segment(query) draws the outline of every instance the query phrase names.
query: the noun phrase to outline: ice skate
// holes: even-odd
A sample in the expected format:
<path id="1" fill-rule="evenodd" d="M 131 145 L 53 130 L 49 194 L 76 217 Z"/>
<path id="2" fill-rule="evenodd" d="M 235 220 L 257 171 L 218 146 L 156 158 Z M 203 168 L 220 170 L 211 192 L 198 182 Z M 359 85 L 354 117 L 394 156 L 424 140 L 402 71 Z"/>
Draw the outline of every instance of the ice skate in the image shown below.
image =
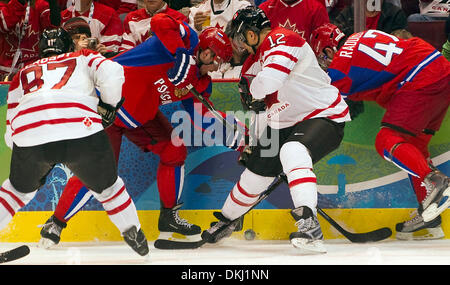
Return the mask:
<path id="1" fill-rule="evenodd" d="M 46 222 L 42 227 L 41 231 L 40 232 L 41 238 L 38 244 L 39 247 L 47 249 L 52 247 L 58 244 L 60 241 L 61 232 L 67 225 L 66 223 L 59 220 L 53 215 L 46 221 Z"/>
<path id="2" fill-rule="evenodd" d="M 135 252 L 142 256 L 144 256 L 148 254 L 149 253 L 149 249 L 148 245 L 147 240 L 142 230 L 142 229 L 137 230 L 136 226 L 132 226 L 131 228 L 126 231 L 122 233 L 124 240 Z"/>
<path id="3" fill-rule="evenodd" d="M 238 218 L 232 221 L 223 216 L 222 212 L 213 212 L 214 215 L 219 221 L 215 223 L 212 227 L 207 230 L 203 231 L 201 236 L 204 241 L 208 243 L 216 243 L 222 239 L 230 236 L 239 224 L 242 219 Z"/>
<path id="4" fill-rule="evenodd" d="M 323 236 L 318 219 L 313 213 L 311 209 L 305 206 L 301 206 L 292 210 L 291 214 L 296 221 L 295 225 L 298 227 L 298 231 L 290 234 L 290 241 L 293 246 L 299 249 L 303 252 L 307 254 L 316 253 L 326 253 L 326 249 L 323 243 Z"/>
<path id="5" fill-rule="evenodd" d="M 422 211 L 422 207 L 420 205 L 419 209 L 413 212 L 412 215 L 415 214 L 413 218 L 407 221 L 400 223 L 396 224 L 396 238 L 399 240 L 427 240 L 440 239 L 445 236 L 443 231 L 441 227 L 441 216 L 438 216 L 429 222 L 424 222 L 423 218 L 421 215 Z"/>
<path id="6" fill-rule="evenodd" d="M 179 210 L 183 204 L 179 204 L 172 208 L 161 208 L 159 220 L 158 225 L 158 229 L 160 233 L 158 240 L 170 240 L 182 242 L 195 242 L 201 240 L 200 233 L 201 235 L 201 228 L 198 226 L 190 223 L 186 220 L 179 217 Z"/>
<path id="7" fill-rule="evenodd" d="M 438 170 L 434 170 L 425 177 L 423 183 L 427 191 L 427 195 L 423 201 L 422 200 L 423 213 L 421 214 L 425 222 L 429 222 L 436 218 L 437 216 L 450 206 L 450 199 L 448 199 L 450 195 L 449 177 L 448 177 Z"/>

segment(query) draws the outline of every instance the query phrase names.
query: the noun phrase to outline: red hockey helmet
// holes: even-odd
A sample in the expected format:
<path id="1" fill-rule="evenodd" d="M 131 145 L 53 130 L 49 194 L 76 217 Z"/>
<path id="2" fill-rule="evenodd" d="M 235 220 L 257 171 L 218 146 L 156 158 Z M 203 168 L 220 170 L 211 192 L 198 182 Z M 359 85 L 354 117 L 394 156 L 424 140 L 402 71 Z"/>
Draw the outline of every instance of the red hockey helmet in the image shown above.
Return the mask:
<path id="1" fill-rule="evenodd" d="M 330 47 L 336 51 L 340 41 L 345 37 L 345 34 L 339 30 L 339 28 L 333 24 L 327 23 L 314 30 L 311 36 L 310 43 L 313 50 L 317 57 L 326 47 Z"/>
<path id="2" fill-rule="evenodd" d="M 220 63 L 230 62 L 232 55 L 232 48 L 231 43 L 229 39 L 225 33 L 221 29 L 214 27 L 209 27 L 203 30 L 199 36 L 199 47 L 203 50 L 210 48 L 216 55 L 214 60 Z"/>

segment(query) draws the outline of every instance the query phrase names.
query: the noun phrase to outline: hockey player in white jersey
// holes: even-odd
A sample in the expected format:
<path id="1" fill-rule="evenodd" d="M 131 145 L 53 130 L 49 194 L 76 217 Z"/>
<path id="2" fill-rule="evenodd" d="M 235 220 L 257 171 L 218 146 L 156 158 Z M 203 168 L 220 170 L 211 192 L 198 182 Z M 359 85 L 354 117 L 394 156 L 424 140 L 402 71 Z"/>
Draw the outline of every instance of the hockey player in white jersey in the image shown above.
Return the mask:
<path id="1" fill-rule="evenodd" d="M 17 211 L 31 201 L 45 181 L 48 174 L 57 163 L 63 163 L 86 184 L 94 196 L 103 206 L 112 222 L 117 226 L 127 244 L 140 255 L 147 255 L 149 250 L 146 238 L 141 228 L 134 203 L 128 193 L 122 179 L 118 177 L 114 156 L 108 137 L 104 131 L 104 126 L 113 122 L 116 108 L 120 106 L 122 85 L 124 81 L 124 72 L 122 66 L 105 58 L 98 53 L 85 49 L 74 53 L 72 37 L 62 28 L 51 30 L 45 30 L 39 42 L 41 59 L 21 69 L 11 83 L 7 101 L 7 131 L 5 135 L 6 144 L 12 148 L 11 166 L 9 178 L 4 181 L 0 189 L 0 229 L 5 227 L 11 220 Z M 95 91 L 96 87 L 100 92 L 100 103 Z"/>
<path id="2" fill-rule="evenodd" d="M 221 212 L 214 215 L 220 220 L 209 229 L 202 233 L 203 240 L 212 244 L 224 237 L 231 235 L 242 215 L 252 208 L 260 196 L 271 184 L 276 176 L 282 174 L 286 176 L 294 206 L 291 214 L 299 231 L 291 233 L 290 240 L 293 245 L 303 251 L 324 253 L 323 236 L 317 217 L 317 180 L 313 170 L 313 164 L 338 147 L 342 141 L 345 122 L 350 120 L 349 110 L 338 90 L 330 84 L 330 79 L 320 67 L 310 46 L 296 33 L 281 27 L 271 30 L 269 20 L 260 8 L 249 7 L 239 10 L 233 17 L 229 36 L 237 49 L 246 50 L 250 54 L 243 65 L 240 86 L 241 97 L 247 108 L 256 112 L 265 112 L 268 125 L 255 146 L 251 146 L 241 154 L 241 159 L 246 167 L 238 182 L 233 188 L 225 202 Z M 270 155 L 270 148 L 277 145 L 275 155 Z"/>

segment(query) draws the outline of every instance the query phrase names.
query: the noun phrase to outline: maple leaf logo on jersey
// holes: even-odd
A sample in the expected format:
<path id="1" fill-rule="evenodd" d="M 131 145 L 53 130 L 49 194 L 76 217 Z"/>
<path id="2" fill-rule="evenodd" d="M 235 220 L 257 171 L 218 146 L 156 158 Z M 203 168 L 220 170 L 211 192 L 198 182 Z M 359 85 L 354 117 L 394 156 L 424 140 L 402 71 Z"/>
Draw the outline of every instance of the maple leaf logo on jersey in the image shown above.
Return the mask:
<path id="1" fill-rule="evenodd" d="M 83 121 L 83 124 L 88 128 L 90 128 L 91 127 L 93 123 L 91 119 L 89 117 L 85 117 Z"/>
<path id="2" fill-rule="evenodd" d="M 225 26 L 220 26 L 219 23 L 216 23 L 215 28 L 217 28 L 223 31 L 224 27 Z"/>
<path id="3" fill-rule="evenodd" d="M 296 26 L 296 23 L 291 24 L 290 20 L 288 18 L 284 24 L 279 24 L 279 26 L 293 31 L 300 35 L 303 39 L 304 37 L 304 33 L 306 32 L 298 30 Z"/>

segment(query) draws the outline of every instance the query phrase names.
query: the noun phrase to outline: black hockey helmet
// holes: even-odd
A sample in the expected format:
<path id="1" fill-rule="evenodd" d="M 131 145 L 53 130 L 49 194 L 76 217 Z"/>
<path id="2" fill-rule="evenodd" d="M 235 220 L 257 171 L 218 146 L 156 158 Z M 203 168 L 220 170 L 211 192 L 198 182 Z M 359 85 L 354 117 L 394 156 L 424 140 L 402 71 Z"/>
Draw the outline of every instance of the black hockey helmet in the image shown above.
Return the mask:
<path id="1" fill-rule="evenodd" d="M 70 37 L 69 33 L 64 29 L 60 27 L 55 29 L 48 29 L 44 30 L 40 37 L 39 44 L 39 53 L 41 58 L 47 57 L 51 55 L 67 53 L 68 52 L 73 51 L 74 47 L 74 43 L 71 36 Z"/>
<path id="2" fill-rule="evenodd" d="M 249 6 L 244 8 L 240 9 L 235 13 L 231 22 L 227 26 L 226 33 L 229 38 L 233 39 L 233 43 L 239 48 L 240 43 L 247 43 L 246 39 L 245 34 L 249 29 L 259 35 L 259 33 L 262 29 L 271 27 L 270 21 L 267 17 L 263 10 L 257 7 Z"/>

